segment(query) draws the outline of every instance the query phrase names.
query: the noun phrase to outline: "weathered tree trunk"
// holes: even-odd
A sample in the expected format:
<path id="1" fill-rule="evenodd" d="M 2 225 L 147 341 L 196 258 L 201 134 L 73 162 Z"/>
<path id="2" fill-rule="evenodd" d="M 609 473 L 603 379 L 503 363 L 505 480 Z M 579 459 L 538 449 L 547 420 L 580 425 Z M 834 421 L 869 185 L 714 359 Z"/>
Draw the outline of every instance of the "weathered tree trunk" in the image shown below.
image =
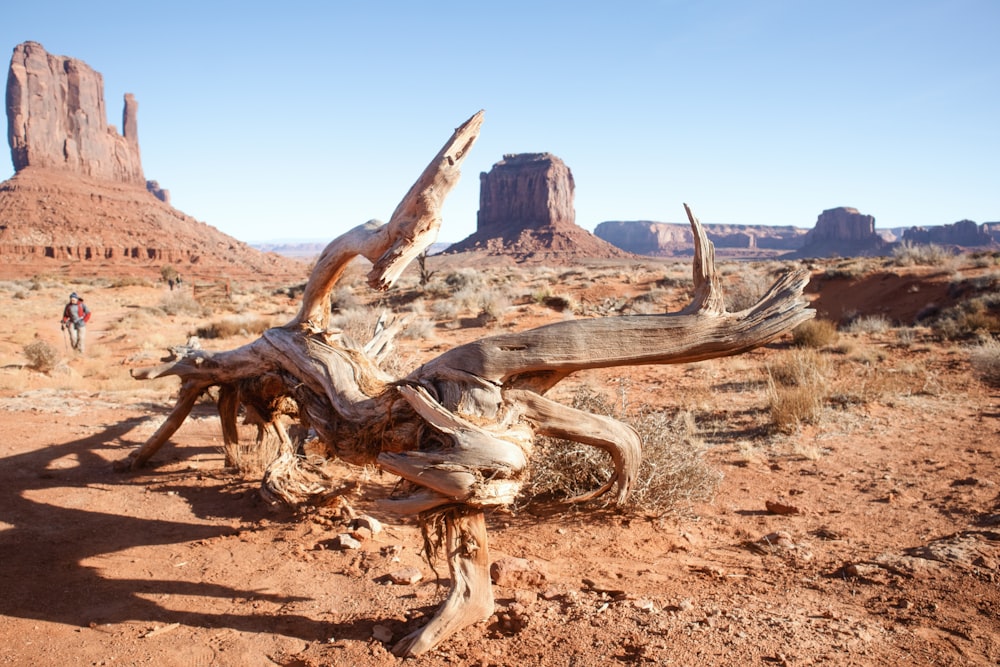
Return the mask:
<path id="1" fill-rule="evenodd" d="M 535 436 L 551 435 L 601 448 L 610 454 L 616 472 L 605 486 L 584 497 L 592 498 L 615 489 L 618 502 L 626 498 L 641 460 L 641 441 L 633 429 L 611 418 L 584 413 L 547 399 L 542 394 L 568 375 L 586 369 L 647 364 L 684 363 L 737 354 L 768 343 L 813 316 L 801 294 L 809 275 L 801 269 L 784 275 L 752 308 L 733 313 L 725 312 L 712 246 L 696 218 L 687 210 L 697 245 L 693 273 L 696 292 L 691 304 L 678 313 L 565 321 L 522 332 L 489 337 L 452 349 L 400 379 L 386 377 L 371 358 L 386 346 L 386 335 L 363 349 L 329 327 L 331 291 L 350 260 L 361 254 L 374 264 L 367 279 L 374 289 L 387 289 L 436 236 L 443 199 L 459 178 L 459 166 L 479 134 L 482 111 L 458 128 L 400 203 L 387 225 L 369 222 L 334 240 L 323 252 L 308 281 L 299 313 L 286 325 L 268 330 L 255 342 L 228 352 L 195 351 L 158 367 L 132 371 L 137 380 L 177 374 L 183 382 L 178 402 L 162 427 L 119 467 L 133 470 L 143 466 L 182 424 L 200 394 L 213 385 L 220 388 L 219 409 L 226 443 L 237 441 L 236 417 L 240 405 L 281 442 L 279 455 L 264 474 L 264 491 L 294 504 L 326 491 L 328 481 L 296 455 L 281 420 L 289 417 L 314 430 L 331 455 L 359 464 L 374 464 L 405 479 L 404 493 L 385 501 L 396 510 L 409 514 L 444 513 L 452 589 L 430 624 L 399 642 L 393 650 L 400 655 L 416 655 L 430 649 L 460 629 L 490 616 L 493 606 L 483 508 L 512 503 L 525 479 Z"/>

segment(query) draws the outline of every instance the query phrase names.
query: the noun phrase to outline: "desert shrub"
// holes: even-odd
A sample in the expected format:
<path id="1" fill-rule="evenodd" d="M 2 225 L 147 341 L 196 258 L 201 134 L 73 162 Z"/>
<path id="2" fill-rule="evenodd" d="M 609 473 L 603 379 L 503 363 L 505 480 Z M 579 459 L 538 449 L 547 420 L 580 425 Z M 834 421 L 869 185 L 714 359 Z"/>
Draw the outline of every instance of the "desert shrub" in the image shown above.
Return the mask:
<path id="1" fill-rule="evenodd" d="M 914 244 L 905 240 L 892 249 L 892 260 L 898 266 L 910 266 L 914 265 L 931 266 L 942 266 L 951 261 L 954 256 L 948 249 L 934 244 Z"/>
<path id="2" fill-rule="evenodd" d="M 182 315 L 204 316 L 205 310 L 201 304 L 190 294 L 186 292 L 178 291 L 176 292 L 171 292 L 160 301 L 159 308 L 163 313 L 171 316 Z"/>
<path id="3" fill-rule="evenodd" d="M 576 302 L 570 297 L 559 295 L 546 295 L 538 302 L 546 307 L 557 312 L 573 312 L 576 308 Z"/>
<path id="4" fill-rule="evenodd" d="M 904 348 L 910 348 L 919 338 L 918 330 L 913 327 L 900 327 L 896 329 L 897 343 L 898 346 Z"/>
<path id="5" fill-rule="evenodd" d="M 891 326 L 891 322 L 884 315 L 878 314 L 873 315 L 864 315 L 857 317 L 850 321 L 844 329 L 847 333 L 856 334 L 877 334 L 886 332 Z"/>
<path id="6" fill-rule="evenodd" d="M 429 340 L 435 338 L 435 326 L 433 321 L 428 315 L 428 311 L 426 303 L 421 297 L 409 304 L 408 313 L 402 323 L 402 327 L 399 334 L 400 338 L 415 340 Z"/>
<path id="7" fill-rule="evenodd" d="M 483 286 L 485 281 L 482 273 L 474 268 L 462 268 L 449 273 L 444 278 L 444 283 L 454 292 L 469 288 L 475 289 Z"/>
<path id="8" fill-rule="evenodd" d="M 708 499 L 714 493 L 721 476 L 704 461 L 705 445 L 697 436 L 692 416 L 687 412 L 671 413 L 642 406 L 623 418 L 606 399 L 587 387 L 582 387 L 574 397 L 573 407 L 592 413 L 618 418 L 635 428 L 643 442 L 643 460 L 625 507 L 631 510 L 658 516 L 683 513 L 689 509 L 690 503 Z M 522 489 L 521 502 L 526 503 L 536 499 L 566 499 L 590 492 L 606 483 L 612 477 L 613 464 L 609 456 L 599 449 L 571 441 L 540 437 L 530 464 L 530 479 Z"/>
<path id="9" fill-rule="evenodd" d="M 771 281 L 769 277 L 758 272 L 742 270 L 738 273 L 736 280 L 725 286 L 724 291 L 724 302 L 728 311 L 733 312 L 744 310 L 751 307 L 757 303 L 771 285 Z"/>
<path id="10" fill-rule="evenodd" d="M 369 341 L 374 334 L 379 317 L 379 313 L 376 309 L 368 308 L 353 308 L 334 313 L 331 317 L 329 323 L 330 327 L 342 330 L 346 336 L 363 345 Z"/>
<path id="11" fill-rule="evenodd" d="M 361 300 L 350 286 L 341 285 L 335 288 L 330 294 L 332 311 L 336 312 L 359 309 L 363 305 Z"/>
<path id="12" fill-rule="evenodd" d="M 802 423 L 814 423 L 818 417 L 829 393 L 827 382 L 827 362 L 814 350 L 806 348 L 793 351 L 777 362 L 767 366 L 769 403 L 768 407 L 773 429 L 783 432 L 789 432 Z"/>
<path id="13" fill-rule="evenodd" d="M 849 264 L 826 268 L 821 275 L 821 278 L 831 280 L 837 279 L 850 280 L 864 276 L 866 269 L 864 266 L 856 264 Z"/>
<path id="14" fill-rule="evenodd" d="M 966 340 L 972 338 L 983 338 L 1000 335 L 1000 293 L 988 293 L 964 301 L 949 308 L 943 309 L 933 314 L 930 326 L 935 335 L 945 340 Z"/>
<path id="15" fill-rule="evenodd" d="M 1000 340 L 991 338 L 970 349 L 970 361 L 973 369 L 982 380 L 991 386 L 1000 386 Z"/>
<path id="16" fill-rule="evenodd" d="M 108 288 L 144 287 L 149 287 L 153 284 L 146 278 L 138 276 L 116 276 L 108 281 Z"/>
<path id="17" fill-rule="evenodd" d="M 168 265 L 163 265 L 160 270 L 160 274 L 163 281 L 177 280 L 178 273 L 175 267 Z"/>
<path id="18" fill-rule="evenodd" d="M 689 288 L 693 287 L 693 279 L 689 273 L 688 275 L 670 276 L 665 276 L 655 281 L 654 285 L 659 288 L 667 289 L 672 288 Z"/>
<path id="19" fill-rule="evenodd" d="M 28 360 L 28 367 L 32 369 L 43 373 L 47 373 L 54 369 L 58 360 L 58 352 L 52 345 L 45 341 L 41 340 L 36 340 L 24 346 L 23 351 Z"/>
<path id="20" fill-rule="evenodd" d="M 435 319 L 440 320 L 447 320 L 457 318 L 459 309 L 458 304 L 449 299 L 435 301 L 431 306 L 431 312 Z"/>
<path id="21" fill-rule="evenodd" d="M 820 319 L 812 319 L 801 324 L 792 331 L 792 341 L 794 345 L 799 347 L 820 348 L 833 344 L 837 341 L 838 335 L 836 324 L 828 320 Z"/>
<path id="22" fill-rule="evenodd" d="M 511 307 L 511 301 L 509 295 L 501 289 L 491 289 L 482 290 L 479 296 L 478 303 L 480 314 L 486 315 L 491 320 L 498 320 Z"/>
<path id="23" fill-rule="evenodd" d="M 245 317 L 223 319 L 197 328 L 195 333 L 198 337 L 207 339 L 228 338 L 236 336 L 259 335 L 271 326 L 270 321 L 266 318 L 258 316 L 247 316 Z"/>

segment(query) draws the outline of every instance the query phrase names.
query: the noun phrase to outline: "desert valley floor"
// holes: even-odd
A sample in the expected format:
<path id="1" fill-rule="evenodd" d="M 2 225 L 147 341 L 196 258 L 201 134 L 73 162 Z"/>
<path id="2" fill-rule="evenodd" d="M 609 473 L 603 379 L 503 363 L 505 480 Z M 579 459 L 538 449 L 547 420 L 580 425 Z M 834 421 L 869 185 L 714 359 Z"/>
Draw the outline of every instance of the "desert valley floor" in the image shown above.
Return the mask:
<path id="1" fill-rule="evenodd" d="M 568 403 L 582 385 L 619 403 L 691 415 L 715 489 L 662 515 L 595 505 L 572 507 L 541 501 L 488 515 L 492 559 L 524 559 L 533 569 L 495 585 L 496 612 L 487 622 L 466 629 L 411 664 L 432 666 L 747 665 L 998 665 L 1000 656 L 1000 388 L 984 381 L 971 362 L 972 342 L 912 324 L 916 312 L 954 296 L 956 282 L 998 275 L 996 256 L 975 264 L 889 269 L 872 260 L 860 271 L 818 264 L 809 297 L 828 319 L 867 321 L 869 326 L 841 327 L 835 342 L 810 350 L 825 385 L 819 411 L 800 423 L 774 429 L 771 396 L 774 370 L 801 351 L 788 338 L 741 356 L 693 364 L 586 372 L 559 385 L 552 397 Z M 388 474 L 336 465 L 344 494 L 326 506 L 295 511 L 263 501 L 255 478 L 224 467 L 218 416 L 208 397 L 145 471 L 116 473 L 112 464 L 146 441 L 171 408 L 177 381 L 136 382 L 128 369 L 151 364 L 208 322 L 284 323 L 297 307 L 286 286 L 234 285 L 228 305 L 185 310 L 183 297 L 152 277 L 73 279 L 52 274 L 0 283 L 6 307 L 0 326 L 0 582 L 0 665 L 266 666 L 394 665 L 388 645 L 426 620 L 446 589 L 447 565 L 425 560 L 421 532 L 412 518 L 384 514 L 378 505 L 396 482 Z M 603 316 L 644 300 L 658 312 L 683 305 L 686 265 L 642 262 L 594 267 L 480 268 L 478 291 L 492 290 L 500 304 L 461 306 L 458 292 L 418 298 L 414 276 L 382 301 L 361 289 L 339 295 L 353 309 L 382 305 L 410 311 L 426 323 L 400 340 L 396 363 L 405 371 L 460 342 L 571 316 Z M 70 290 L 81 291 L 95 312 L 86 356 L 73 356 L 60 338 L 58 315 Z M 374 515 L 385 527 L 352 550 L 337 546 L 351 513 Z M 45 374 L 29 367 L 23 349 L 36 340 L 47 341 L 60 357 Z M 746 263 L 727 272 L 730 287 L 766 279 L 769 266 Z M 201 339 L 210 349 L 230 349 L 257 337 L 237 326 L 231 336 Z M 420 571 L 420 581 L 396 583 L 392 575 L 410 567 Z M 462 271 L 441 265 L 437 282 Z"/>

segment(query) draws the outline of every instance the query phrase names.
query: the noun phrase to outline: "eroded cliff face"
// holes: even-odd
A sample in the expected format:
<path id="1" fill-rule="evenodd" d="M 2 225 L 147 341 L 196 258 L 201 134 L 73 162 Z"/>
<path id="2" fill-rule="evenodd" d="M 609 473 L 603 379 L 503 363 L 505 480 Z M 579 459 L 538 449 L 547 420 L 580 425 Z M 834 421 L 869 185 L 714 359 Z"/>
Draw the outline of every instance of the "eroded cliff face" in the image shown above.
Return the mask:
<path id="1" fill-rule="evenodd" d="M 913 227 L 904 231 L 902 238 L 904 242 L 916 244 L 927 244 L 950 245 L 965 247 L 983 247 L 993 245 L 998 241 L 991 235 L 990 222 L 980 225 L 970 220 L 963 220 L 951 224 L 947 224 L 936 227 Z"/>
<path id="2" fill-rule="evenodd" d="M 690 256 L 694 250 L 693 238 L 689 223 L 670 223 L 650 221 L 606 221 L 597 225 L 594 232 L 596 236 L 622 249 L 641 255 L 666 257 L 679 256 Z M 774 256 L 801 247 L 807 230 L 786 226 L 703 224 L 707 237 L 713 243 L 719 256 L 752 257 Z"/>
<path id="3" fill-rule="evenodd" d="M 137 122 L 137 103 L 131 94 L 125 94 L 122 125 L 124 134 L 120 135 L 114 125 L 108 125 L 105 107 L 103 77 L 84 62 L 68 57 L 49 54 L 39 43 L 28 41 L 15 47 L 11 60 L 7 82 L 6 97 L 9 142 L 13 164 L 16 171 L 31 167 L 55 168 L 97 179 L 141 185 L 145 184 L 139 150 Z"/>
<path id="4" fill-rule="evenodd" d="M 821 213 L 814 228 L 807 234 L 804 245 L 795 255 L 802 257 L 857 256 L 878 255 L 885 252 L 888 245 L 887 241 L 875 231 L 875 216 L 862 214 L 856 209 L 848 207 L 839 207 L 825 210 Z"/>
<path id="5" fill-rule="evenodd" d="M 484 233 L 497 232 L 502 233 L 512 227 L 523 229 L 575 224 L 575 211 L 573 205 L 575 187 L 573 177 L 569 169 L 561 159 L 549 153 L 528 153 L 524 154 L 508 154 L 491 168 L 490 172 L 481 174 L 480 207 L 478 214 L 477 230 Z"/>
<path id="6" fill-rule="evenodd" d="M 8 137 L 16 175 L 0 185 L 0 277 L 7 279 L 40 273 L 69 271 L 76 275 L 101 275 L 133 273 L 156 275 L 166 263 L 190 277 L 302 276 L 303 265 L 289 259 L 263 253 L 169 206 L 169 193 L 153 180 L 147 183 L 141 166 L 137 125 L 137 103 L 131 95 L 125 95 L 121 136 L 106 120 L 102 76 L 80 60 L 48 54 L 40 44 L 28 41 L 14 48 L 7 83 Z"/>

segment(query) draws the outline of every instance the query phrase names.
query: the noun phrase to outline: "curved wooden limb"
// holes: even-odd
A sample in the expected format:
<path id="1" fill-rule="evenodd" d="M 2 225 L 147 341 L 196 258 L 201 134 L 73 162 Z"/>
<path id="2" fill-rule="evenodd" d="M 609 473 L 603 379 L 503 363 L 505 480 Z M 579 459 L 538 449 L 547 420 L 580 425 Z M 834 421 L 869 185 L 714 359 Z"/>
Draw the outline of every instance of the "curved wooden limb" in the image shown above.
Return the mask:
<path id="1" fill-rule="evenodd" d="M 537 434 L 569 440 L 600 448 L 611 456 L 615 470 L 613 477 L 604 485 L 595 491 L 572 498 L 567 502 L 580 502 L 596 498 L 608 492 L 613 486 L 617 485 L 616 502 L 621 503 L 625 501 L 638 474 L 642 456 L 642 441 L 635 429 L 612 418 L 585 412 L 556 402 L 529 391 L 511 390 L 504 393 L 505 397 L 521 406 L 525 417 L 535 425 Z"/>
<path id="2" fill-rule="evenodd" d="M 437 506 L 462 502 L 475 506 L 508 504 L 514 500 L 521 486 L 521 477 L 527 466 L 527 453 L 530 449 L 531 435 L 524 428 L 508 427 L 503 431 L 511 440 L 501 438 L 447 410 L 430 396 L 425 388 L 403 385 L 396 388 L 423 420 L 446 438 L 436 447 L 404 452 L 382 452 L 376 461 L 382 468 L 431 492 L 417 492 L 416 496 L 385 501 L 387 506 L 414 508 L 419 506 L 422 512 Z"/>
<path id="3" fill-rule="evenodd" d="M 694 287 L 694 293 L 691 303 L 680 312 L 686 314 L 701 312 L 706 313 L 725 313 L 725 307 L 721 281 L 715 266 L 715 253 L 714 244 L 708 239 L 703 227 L 685 202 L 684 207 L 690 223 L 694 237 L 693 281 Z"/>
<path id="4" fill-rule="evenodd" d="M 768 343 L 815 315 L 802 293 L 811 276 L 806 269 L 792 270 L 782 276 L 754 306 L 736 313 L 725 313 L 720 283 L 714 265 L 714 249 L 698 220 L 691 213 L 690 220 L 695 237 L 696 252 L 693 272 L 696 288 L 693 303 L 679 312 L 660 315 L 643 315 L 563 321 L 526 331 L 485 338 L 452 349 L 409 374 L 408 379 L 424 384 L 453 382 L 462 376 L 478 378 L 482 382 L 543 393 L 570 374 L 580 370 L 635 365 L 685 363 L 738 354 Z"/>
<path id="5" fill-rule="evenodd" d="M 460 167 L 479 134 L 484 112 L 480 111 L 459 127 L 423 172 L 401 201 L 386 224 L 371 221 L 354 229 L 332 241 L 322 253 L 313 270 L 304 292 L 302 305 L 298 314 L 287 326 L 306 325 L 318 330 L 325 330 L 329 322 L 330 310 L 329 293 L 352 258 L 361 255 L 374 264 L 368 276 L 369 286 L 382 291 L 394 284 L 408 264 L 435 241 L 441 221 L 441 209 L 444 199 L 460 178 Z"/>
<path id="6" fill-rule="evenodd" d="M 116 469 L 136 470 L 142 467 L 177 430 L 181 426 L 202 393 L 209 385 L 192 381 L 187 381 L 181 385 L 176 405 L 166 420 L 147 441 L 144 445 L 130 454 L 128 458 L 115 464 Z"/>
<path id="7" fill-rule="evenodd" d="M 368 276 L 369 286 L 383 291 L 394 284 L 408 264 L 435 241 L 441 221 L 441 210 L 445 198 L 457 183 L 460 177 L 460 166 L 478 137 L 484 116 L 484 111 L 480 110 L 455 130 L 451 137 L 422 173 L 395 209 L 385 230 L 390 242 L 388 247 L 380 250 L 378 257 L 366 256 L 374 265 Z"/>
<path id="8" fill-rule="evenodd" d="M 458 631 L 472 624 L 487 620 L 495 610 L 489 567 L 488 546 L 484 511 L 463 506 L 457 506 L 445 510 L 446 544 L 451 586 L 447 597 L 428 624 L 405 637 L 393 646 L 392 652 L 398 656 L 417 656 L 433 648 Z"/>

